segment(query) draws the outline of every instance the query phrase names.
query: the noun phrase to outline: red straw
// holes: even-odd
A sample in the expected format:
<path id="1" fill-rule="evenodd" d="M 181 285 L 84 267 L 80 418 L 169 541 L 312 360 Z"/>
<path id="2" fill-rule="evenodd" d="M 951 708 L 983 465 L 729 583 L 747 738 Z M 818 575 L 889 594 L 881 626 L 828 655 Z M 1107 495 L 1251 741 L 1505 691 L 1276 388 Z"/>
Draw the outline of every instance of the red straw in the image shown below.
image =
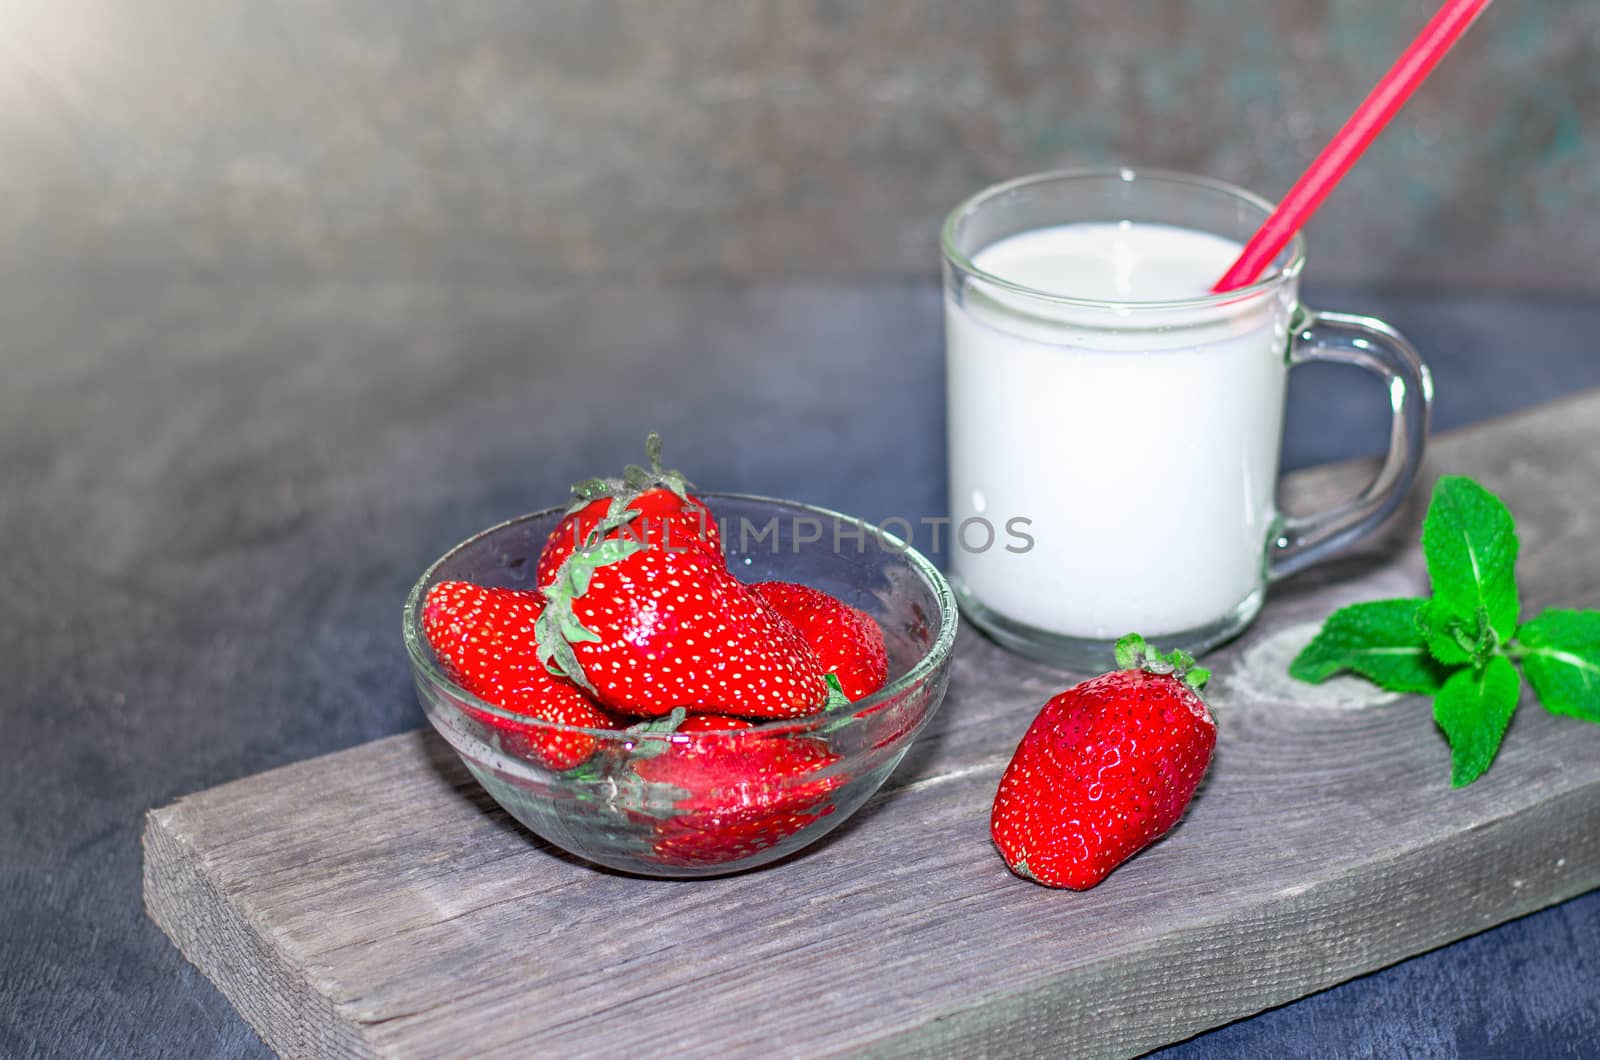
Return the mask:
<path id="1" fill-rule="evenodd" d="M 1240 256 L 1213 288 L 1214 293 L 1229 291 L 1253 282 L 1309 219 L 1319 205 L 1491 0 L 1448 0 L 1386 74 L 1292 188 L 1245 247 Z"/>

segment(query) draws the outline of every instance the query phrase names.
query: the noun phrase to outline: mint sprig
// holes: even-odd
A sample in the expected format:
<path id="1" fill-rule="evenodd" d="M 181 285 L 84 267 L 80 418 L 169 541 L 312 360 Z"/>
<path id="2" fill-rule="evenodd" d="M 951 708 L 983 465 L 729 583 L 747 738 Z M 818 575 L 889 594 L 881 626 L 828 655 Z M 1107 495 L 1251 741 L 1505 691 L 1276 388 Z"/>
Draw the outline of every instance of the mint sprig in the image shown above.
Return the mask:
<path id="1" fill-rule="evenodd" d="M 1519 545 L 1511 513 L 1497 497 L 1467 477 L 1446 475 L 1436 484 L 1423 525 L 1422 542 L 1432 589 L 1431 598 L 1382 600 L 1352 605 L 1336 611 L 1290 666 L 1291 677 L 1317 684 L 1340 672 L 1354 672 L 1391 691 L 1433 695 L 1433 717 L 1451 745 L 1453 787 L 1466 785 L 1485 773 L 1494 759 L 1520 698 L 1521 678 L 1514 663 L 1518 662 L 1542 705 L 1549 711 L 1600 723 L 1600 611 L 1548 610 L 1519 626 L 1520 603 L 1514 574 Z"/>
<path id="2" fill-rule="evenodd" d="M 1525 674 L 1546 709 L 1600 723 L 1600 612 L 1550 609 L 1522 626 L 1517 635 L 1517 652 Z"/>
<path id="3" fill-rule="evenodd" d="M 1473 650 L 1475 659 L 1496 646 L 1483 643 L 1490 630 L 1501 641 L 1510 641 L 1518 627 L 1519 605 L 1514 569 L 1519 546 L 1511 513 L 1498 498 L 1469 478 L 1449 475 L 1437 483 L 1422 527 L 1422 546 L 1433 590 L 1429 618 L 1445 628 L 1457 622 L 1470 626 L 1469 635 L 1480 643 Z"/>
<path id="4" fill-rule="evenodd" d="M 1474 780 L 1488 769 L 1499 747 L 1520 697 L 1520 677 L 1514 665 L 1503 655 L 1496 655 L 1482 667 L 1463 667 L 1452 672 L 1433 700 L 1434 719 L 1450 743 L 1452 756 L 1451 785 L 1461 786 Z"/>
<path id="5" fill-rule="evenodd" d="M 1319 635 L 1295 658 L 1290 670 L 1292 676 L 1310 683 L 1319 683 L 1342 671 L 1354 671 L 1389 690 L 1425 694 L 1438 693 L 1449 671 L 1430 654 L 1426 642 L 1419 636 L 1418 617 L 1427 600 L 1406 598 L 1375 601 L 1347 606 L 1330 616 Z"/>

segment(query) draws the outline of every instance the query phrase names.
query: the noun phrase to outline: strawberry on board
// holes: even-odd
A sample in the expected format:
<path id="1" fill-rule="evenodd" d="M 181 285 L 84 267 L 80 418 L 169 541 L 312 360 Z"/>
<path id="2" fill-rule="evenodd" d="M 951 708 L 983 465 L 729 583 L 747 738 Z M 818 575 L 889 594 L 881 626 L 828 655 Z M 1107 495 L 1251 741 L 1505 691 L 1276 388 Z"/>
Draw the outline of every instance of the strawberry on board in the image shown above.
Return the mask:
<path id="1" fill-rule="evenodd" d="M 767 849 L 833 810 L 827 798 L 844 780 L 826 770 L 840 759 L 820 740 L 792 733 L 764 736 L 759 733 L 721 734 L 751 726 L 747 721 L 717 715 L 690 715 L 676 729 L 672 743 L 661 754 L 634 760 L 633 770 L 643 781 L 672 788 L 671 810 L 655 824 L 654 853 L 666 865 L 716 865 Z"/>
<path id="2" fill-rule="evenodd" d="M 436 584 L 429 592 L 423 607 L 423 632 L 444 669 L 457 684 L 487 702 L 535 721 L 597 729 L 618 727 L 579 687 L 549 672 L 538 659 L 534 640 L 537 621 L 544 608 L 544 598 L 536 592 L 482 587 L 457 580 Z M 597 747 L 596 736 L 516 722 L 465 706 L 466 711 L 498 733 L 505 752 L 534 759 L 555 770 L 568 770 L 591 758 Z"/>
<path id="3" fill-rule="evenodd" d="M 1183 815 L 1211 760 L 1216 738 L 1215 722 L 1199 692 L 1209 675 L 1182 651 L 1163 658 L 1152 654 L 1141 638 L 1131 634 L 1117 643 L 1118 670 L 1076 685 L 1051 699 L 1028 729 L 1001 780 L 991 815 L 991 836 L 1008 865 L 1016 874 L 1048 886 L 1085 890 L 1098 884 L 1117 866 L 1169 831 Z"/>
<path id="4" fill-rule="evenodd" d="M 566 557 L 593 537 L 628 537 L 651 546 L 672 550 L 700 550 L 721 560 L 722 546 L 719 527 L 705 503 L 687 492 L 692 484 L 679 471 L 663 468 L 660 462 L 661 440 L 654 432 L 647 437 L 646 448 L 650 468 L 629 465 L 620 479 L 591 478 L 572 486 L 574 500 L 562 522 L 551 533 L 541 553 L 536 572 L 538 586 L 550 586 Z"/>
<path id="5" fill-rule="evenodd" d="M 599 540 L 569 555 L 544 593 L 547 603 L 536 630 L 540 657 L 551 669 L 590 691 L 598 702 L 619 712 L 647 717 L 665 715 L 675 708 L 757 718 L 795 717 L 819 711 L 828 701 L 829 690 L 817 658 L 793 624 L 727 571 L 721 559 L 701 550 L 677 551 L 654 547 L 623 537 Z"/>
<path id="6" fill-rule="evenodd" d="M 815 653 L 823 670 L 838 677 L 842 692 L 853 702 L 880 689 L 888 678 L 888 661 L 884 635 L 875 620 L 865 613 L 820 590 L 802 584 L 772 581 L 753 584 L 752 589 L 795 626 Z"/>

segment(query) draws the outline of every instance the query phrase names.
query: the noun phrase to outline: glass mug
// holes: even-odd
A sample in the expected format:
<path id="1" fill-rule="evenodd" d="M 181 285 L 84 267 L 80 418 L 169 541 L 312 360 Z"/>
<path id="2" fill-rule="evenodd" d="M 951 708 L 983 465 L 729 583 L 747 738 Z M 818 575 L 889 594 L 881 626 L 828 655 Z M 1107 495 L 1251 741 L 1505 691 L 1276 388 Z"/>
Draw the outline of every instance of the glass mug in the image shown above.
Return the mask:
<path id="1" fill-rule="evenodd" d="M 1146 170 L 1086 169 L 1038 174 L 991 187 L 954 209 L 942 229 L 953 578 L 963 613 L 1010 650 L 1084 672 L 1108 668 L 1116 638 L 1137 631 L 1164 649 L 1207 650 L 1241 632 L 1260 611 L 1267 584 L 1326 557 L 1372 531 L 1395 510 L 1414 481 L 1424 453 L 1432 398 L 1429 373 L 1411 345 L 1392 328 L 1372 318 L 1312 311 L 1297 302 L 1305 245 L 1298 235 L 1261 279 L 1236 291 L 1156 301 L 1120 301 L 1091 284 L 1081 298 L 1059 271 L 1044 290 L 1038 260 L 987 270 L 973 260 L 1004 239 L 1062 225 L 1093 221 L 1158 235 L 1168 225 L 1244 243 L 1270 213 L 1270 203 L 1242 189 L 1200 177 Z M 1275 500 L 1288 370 L 1311 360 L 1359 365 L 1383 378 L 1393 410 L 1390 450 L 1376 478 L 1359 496 L 1329 511 L 1303 517 L 1280 514 Z M 1110 255 L 1104 269 L 1133 270 L 1143 264 Z"/>

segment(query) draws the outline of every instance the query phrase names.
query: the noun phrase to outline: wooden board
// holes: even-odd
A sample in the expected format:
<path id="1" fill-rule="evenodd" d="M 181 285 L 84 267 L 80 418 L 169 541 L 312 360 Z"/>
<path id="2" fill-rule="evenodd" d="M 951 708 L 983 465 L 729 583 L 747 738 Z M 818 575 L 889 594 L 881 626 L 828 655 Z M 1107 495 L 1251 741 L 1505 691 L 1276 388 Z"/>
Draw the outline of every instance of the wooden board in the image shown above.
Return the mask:
<path id="1" fill-rule="evenodd" d="M 1040 703 L 1070 680 L 963 632 L 946 704 L 882 793 L 824 842 L 788 862 L 741 876 L 698 882 L 647 881 L 594 870 L 545 846 L 496 809 L 431 731 L 410 733 L 224 785 L 149 813 L 144 839 L 146 909 L 193 962 L 212 978 L 272 1047 L 287 1055 L 690 1053 L 1092 1055 L 1136 1052 L 1266 1008 L 1600 886 L 1600 728 L 1545 714 L 1527 695 L 1493 771 L 1469 789 L 1448 788 L 1448 752 L 1423 699 L 1388 696 L 1352 679 L 1310 689 L 1283 676 L 1287 660 L 1330 609 L 1354 600 L 1419 592 L 1425 583 L 1415 535 L 1422 495 L 1401 521 L 1363 549 L 1278 587 L 1254 630 L 1213 657 L 1221 739 L 1213 770 L 1186 820 L 1176 831 L 1087 894 L 1051 891 L 1012 877 L 987 841 L 987 810 L 1004 763 Z M 1474 475 L 1505 498 L 1520 519 L 1525 608 L 1600 605 L 1600 394 L 1591 394 L 1440 440 L 1432 466 Z M 1370 468 L 1345 464 L 1297 475 L 1285 487 L 1294 510 L 1353 492 Z"/>

